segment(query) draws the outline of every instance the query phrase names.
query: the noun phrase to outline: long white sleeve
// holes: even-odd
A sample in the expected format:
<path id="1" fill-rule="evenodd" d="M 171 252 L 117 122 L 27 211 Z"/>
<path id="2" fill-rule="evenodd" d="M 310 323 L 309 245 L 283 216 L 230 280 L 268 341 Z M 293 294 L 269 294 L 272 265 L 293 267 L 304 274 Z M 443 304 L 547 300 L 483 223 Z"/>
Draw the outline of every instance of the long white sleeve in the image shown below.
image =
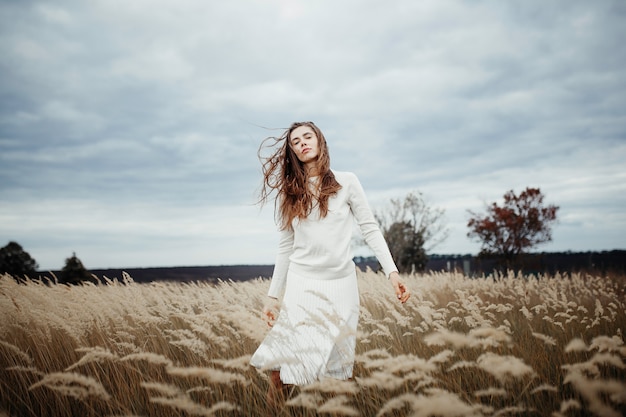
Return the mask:
<path id="1" fill-rule="evenodd" d="M 293 230 L 285 230 L 281 231 L 277 255 L 269 290 L 268 295 L 275 298 L 279 298 L 285 287 L 290 262 L 289 258 L 293 251 L 294 235 Z"/>
<path id="2" fill-rule="evenodd" d="M 351 209 L 367 245 L 371 248 L 380 264 L 386 276 L 393 272 L 398 270 L 379 226 L 369 206 L 363 189 L 357 177 L 355 175 L 353 181 L 349 201 Z"/>

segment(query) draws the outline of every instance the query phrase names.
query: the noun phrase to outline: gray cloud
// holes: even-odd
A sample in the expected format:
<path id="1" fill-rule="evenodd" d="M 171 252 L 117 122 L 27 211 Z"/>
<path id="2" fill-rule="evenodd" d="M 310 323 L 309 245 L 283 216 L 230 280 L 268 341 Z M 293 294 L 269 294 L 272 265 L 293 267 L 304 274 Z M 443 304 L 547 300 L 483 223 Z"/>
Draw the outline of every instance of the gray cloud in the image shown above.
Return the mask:
<path id="1" fill-rule="evenodd" d="M 475 253 L 479 245 L 466 239 L 467 209 L 481 210 L 483 202 L 497 201 L 507 190 L 538 185 L 550 202 L 561 206 L 560 221 L 546 250 L 596 250 L 622 248 L 625 223 L 626 96 L 626 56 L 621 45 L 626 34 L 626 9 L 620 1 L 593 3 L 578 1 L 499 3 L 475 1 L 311 2 L 276 0 L 265 2 L 83 2 L 67 0 L 53 3 L 5 2 L 0 5 L 0 125 L 0 238 L 19 241 L 45 268 L 58 268 L 74 250 L 88 267 L 272 262 L 276 238 L 271 206 L 261 211 L 253 205 L 261 174 L 255 151 L 263 138 L 278 132 L 261 127 L 284 128 L 295 120 L 314 120 L 323 129 L 331 147 L 333 167 L 358 173 L 375 208 L 412 190 L 422 190 L 433 205 L 445 208 L 453 234 L 436 252 Z"/>

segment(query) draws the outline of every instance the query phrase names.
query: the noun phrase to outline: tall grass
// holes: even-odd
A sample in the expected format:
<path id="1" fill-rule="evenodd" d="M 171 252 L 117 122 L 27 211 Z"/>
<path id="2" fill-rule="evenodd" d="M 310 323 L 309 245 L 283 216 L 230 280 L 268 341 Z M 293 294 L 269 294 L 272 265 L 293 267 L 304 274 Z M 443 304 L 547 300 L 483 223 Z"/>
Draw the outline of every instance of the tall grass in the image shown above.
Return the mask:
<path id="1" fill-rule="evenodd" d="M 507 276 L 470 279 L 457 274 L 441 273 L 404 277 L 414 296 L 404 305 L 399 305 L 384 277 L 371 272 L 359 273 L 361 308 L 354 381 L 324 381 L 293 390 L 280 416 L 493 416 L 516 415 L 541 416 L 626 415 L 626 350 L 623 333 L 626 322 L 626 279 L 579 275 L 531 278 Z M 0 416 L 255 416 L 276 415 L 266 404 L 267 375 L 248 366 L 248 360 L 268 330 L 260 315 L 269 281 L 260 279 L 239 283 L 223 282 L 218 285 L 165 283 L 135 284 L 127 275 L 122 282 L 107 280 L 100 285 L 69 286 L 31 282 L 19 286 L 10 276 L 0 277 Z"/>

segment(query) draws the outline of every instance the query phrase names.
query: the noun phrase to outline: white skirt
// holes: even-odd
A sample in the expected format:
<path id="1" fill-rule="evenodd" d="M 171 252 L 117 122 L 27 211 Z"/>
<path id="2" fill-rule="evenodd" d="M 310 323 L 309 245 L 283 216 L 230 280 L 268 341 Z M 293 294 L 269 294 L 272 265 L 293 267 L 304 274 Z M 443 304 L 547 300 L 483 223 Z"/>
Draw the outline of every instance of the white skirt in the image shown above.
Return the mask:
<path id="1" fill-rule="evenodd" d="M 281 309 L 276 322 L 250 360 L 252 366 L 265 370 L 279 370 L 282 382 L 288 384 L 305 385 L 326 377 L 338 379 L 347 379 L 352 377 L 356 343 L 356 333 L 359 311 L 359 299 L 356 272 L 348 276 L 329 280 L 323 280 L 297 275 L 289 271 Z"/>

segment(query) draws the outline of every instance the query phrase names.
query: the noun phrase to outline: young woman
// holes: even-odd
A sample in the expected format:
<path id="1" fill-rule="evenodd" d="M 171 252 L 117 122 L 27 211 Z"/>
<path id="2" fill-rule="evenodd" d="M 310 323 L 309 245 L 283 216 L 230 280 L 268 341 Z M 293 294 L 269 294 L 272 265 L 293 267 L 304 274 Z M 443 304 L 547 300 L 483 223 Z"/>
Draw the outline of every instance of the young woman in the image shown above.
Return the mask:
<path id="1" fill-rule="evenodd" d="M 278 253 L 263 315 L 271 330 L 252 357 L 251 364 L 257 368 L 271 370 L 271 382 L 267 400 L 273 402 L 278 398 L 287 384 L 304 385 L 326 377 L 346 379 L 352 378 L 359 309 L 359 298 L 355 266 L 350 249 L 354 218 L 366 242 L 376 255 L 400 302 L 405 303 L 411 294 L 401 280 L 387 245 L 370 209 L 360 182 L 354 174 L 331 170 L 327 143 L 320 129 L 312 122 L 293 123 L 280 138 L 269 138 L 277 148 L 269 158 L 261 157 L 264 142 L 258 152 L 263 163 L 264 179 L 260 202 L 265 203 L 273 191 L 277 192 L 275 208 L 281 231 Z M 282 303 L 278 312 L 278 300 L 282 294 Z"/>

